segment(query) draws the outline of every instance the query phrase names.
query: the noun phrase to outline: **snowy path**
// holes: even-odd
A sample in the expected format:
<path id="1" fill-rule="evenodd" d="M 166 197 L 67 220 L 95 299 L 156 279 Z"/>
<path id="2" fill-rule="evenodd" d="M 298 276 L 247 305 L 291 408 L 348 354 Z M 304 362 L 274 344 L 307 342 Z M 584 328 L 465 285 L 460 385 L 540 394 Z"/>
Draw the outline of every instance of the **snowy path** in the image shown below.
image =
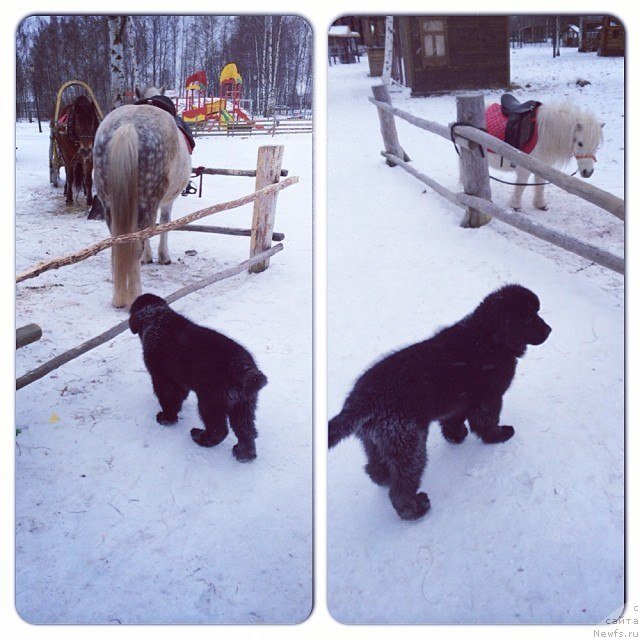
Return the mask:
<path id="1" fill-rule="evenodd" d="M 303 620 L 311 609 L 312 523 L 311 432 L 311 275 L 312 185 L 311 136 L 198 139 L 192 163 L 215 167 L 254 168 L 260 144 L 285 144 L 284 167 L 301 182 L 280 193 L 275 227 L 286 234 L 285 249 L 273 258 L 269 270 L 257 276 L 239 275 L 179 300 L 172 306 L 192 319 L 229 335 L 252 351 L 270 382 L 259 395 L 257 461 L 242 465 L 232 457 L 233 435 L 215 449 L 200 449 L 190 440 L 189 428 L 200 424 L 194 395 L 189 397 L 176 427 L 160 427 L 155 421 L 157 405 L 142 359 L 139 339 L 127 332 L 17 393 L 16 520 L 16 600 L 19 613 L 29 622 L 160 623 L 289 623 Z M 44 329 L 44 339 L 17 352 L 17 375 L 120 322 L 127 314 L 110 307 L 109 251 L 82 263 L 51 272 L 17 286 L 17 325 L 37 321 Z M 16 267 L 19 271 L 43 259 L 77 250 L 109 235 L 104 222 L 85 220 L 82 206 L 65 209 L 63 194 L 48 185 L 46 134 L 38 134 L 36 125 L 17 125 L 17 164 Z M 170 266 L 147 265 L 142 268 L 143 290 L 166 295 L 192 281 L 248 258 L 249 238 L 173 232 L 168 239 L 173 261 Z M 173 218 L 253 191 L 252 178 L 205 177 L 204 197 L 178 198 Z M 250 227 L 251 206 L 211 217 L 203 223 Z"/>
<path id="2" fill-rule="evenodd" d="M 429 463 L 421 485 L 430 495 L 432 509 L 422 520 L 410 523 L 399 521 L 383 488 L 374 485 L 362 470 L 365 460 L 359 443 L 351 438 L 330 451 L 328 461 L 328 594 L 331 614 L 342 623 L 596 623 L 623 605 L 623 278 L 502 225 L 493 224 L 474 231 L 458 227 L 463 212 L 430 192 L 400 168 L 388 168 L 378 153 L 382 147 L 376 111 L 367 101 L 372 82 L 365 64 L 332 67 L 329 71 L 328 366 L 329 417 L 336 414 L 358 374 L 380 355 L 428 336 L 470 312 L 485 295 L 505 283 L 518 282 L 536 291 L 542 302 L 541 314 L 554 329 L 550 339 L 541 347 L 530 347 L 505 398 L 502 423 L 515 425 L 517 435 L 506 444 L 488 448 L 472 437 L 459 446 L 447 444 L 435 427 L 429 435 Z M 623 192 L 622 60 L 589 58 L 585 68 L 567 54 L 550 73 L 551 60 L 540 60 L 538 50 L 521 50 L 513 58 L 513 80 L 549 96 L 580 92 L 574 81 L 579 74 L 591 80 L 584 99 L 607 120 L 605 147 L 599 153 L 594 183 L 621 196 Z M 579 201 L 552 190 L 550 211 L 530 215 L 622 255 L 623 234 L 620 222 L 586 204 L 579 217 L 574 211 Z M 398 122 L 399 137 L 417 168 L 457 190 L 457 164 L 450 143 Z M 455 101 L 451 95 L 415 100 L 396 94 L 393 101 L 403 109 L 442 123 L 455 120 Z M 494 199 L 506 202 L 508 193 L 494 188 Z"/>

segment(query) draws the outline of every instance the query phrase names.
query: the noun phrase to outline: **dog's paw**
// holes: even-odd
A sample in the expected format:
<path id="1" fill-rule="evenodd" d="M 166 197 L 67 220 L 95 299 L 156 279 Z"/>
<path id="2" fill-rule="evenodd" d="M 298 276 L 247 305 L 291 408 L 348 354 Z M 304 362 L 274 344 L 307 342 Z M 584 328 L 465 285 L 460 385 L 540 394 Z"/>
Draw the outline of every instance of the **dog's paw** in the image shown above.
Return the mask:
<path id="1" fill-rule="evenodd" d="M 393 505 L 400 517 L 405 520 L 415 520 L 420 518 L 428 512 L 430 508 L 430 501 L 427 494 L 422 491 L 414 496 L 399 503 Z"/>
<path id="2" fill-rule="evenodd" d="M 232 452 L 235 458 L 240 462 L 248 462 L 254 460 L 257 456 L 256 452 L 254 447 L 242 446 L 237 444 L 232 448 Z"/>
<path id="3" fill-rule="evenodd" d="M 508 425 L 501 425 L 503 426 L 498 426 L 492 431 L 481 435 L 483 442 L 491 444 L 504 442 L 510 439 L 514 435 L 515 431 L 513 427 Z"/>
<path id="4" fill-rule="evenodd" d="M 178 420 L 178 415 L 171 415 L 161 411 L 156 414 L 156 421 L 162 425 L 167 426 L 175 424 Z"/>
<path id="5" fill-rule="evenodd" d="M 442 426 L 442 432 L 443 436 L 448 442 L 456 444 L 460 444 L 465 439 L 468 434 L 468 430 L 464 423 L 459 423 L 461 424 L 451 425 L 447 424 Z"/>
<path id="6" fill-rule="evenodd" d="M 194 428 L 189 432 L 194 442 L 203 447 L 212 447 L 217 445 L 225 439 L 227 432 L 222 433 L 220 432 L 212 434 L 203 429 Z"/>

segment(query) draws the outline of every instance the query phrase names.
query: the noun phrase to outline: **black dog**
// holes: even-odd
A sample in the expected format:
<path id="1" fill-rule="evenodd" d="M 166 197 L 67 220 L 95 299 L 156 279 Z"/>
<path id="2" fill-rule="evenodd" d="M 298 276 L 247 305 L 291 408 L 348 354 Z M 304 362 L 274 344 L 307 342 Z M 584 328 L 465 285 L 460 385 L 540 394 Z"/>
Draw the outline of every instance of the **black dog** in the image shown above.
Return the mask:
<path id="1" fill-rule="evenodd" d="M 512 382 L 518 358 L 524 355 L 527 345 L 539 345 L 547 339 L 551 329 L 538 314 L 539 300 L 534 293 L 518 285 L 508 285 L 492 293 L 468 316 L 423 342 L 409 346 L 377 362 L 360 377 L 346 400 L 342 411 L 329 422 L 329 448 L 352 433 L 362 440 L 368 460 L 365 470 L 375 483 L 390 486 L 389 498 L 402 519 L 418 519 L 431 508 L 427 493 L 417 492 L 426 462 L 426 440 L 429 424 L 439 420 L 444 438 L 453 443 L 462 443 L 468 432 L 465 424 L 486 443 L 504 442 L 514 435 L 514 427 L 499 425 L 502 397 Z"/>
<path id="2" fill-rule="evenodd" d="M 143 294 L 134 301 L 130 309 L 130 329 L 135 334 L 139 334 L 143 349 L 144 362 L 151 376 L 154 390 L 162 409 L 156 417 L 159 424 L 168 425 L 176 423 L 183 403 L 191 390 L 197 394 L 199 413 L 206 429 L 191 429 L 191 437 L 199 445 L 209 447 L 219 444 L 228 434 L 227 419 L 238 440 L 232 451 L 238 461 L 248 461 L 256 458 L 255 441 L 257 434 L 254 423 L 258 392 L 267 382 L 267 378 L 257 367 L 252 355 L 239 344 L 218 332 L 197 325 L 172 310 L 162 298 L 151 294 Z"/>

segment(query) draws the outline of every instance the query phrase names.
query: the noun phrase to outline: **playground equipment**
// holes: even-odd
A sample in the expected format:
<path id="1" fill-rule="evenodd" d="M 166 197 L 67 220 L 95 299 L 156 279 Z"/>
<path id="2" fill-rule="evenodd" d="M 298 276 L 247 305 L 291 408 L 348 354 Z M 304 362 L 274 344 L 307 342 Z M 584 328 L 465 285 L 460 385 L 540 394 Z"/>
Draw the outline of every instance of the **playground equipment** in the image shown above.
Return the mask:
<path id="1" fill-rule="evenodd" d="M 220 128 L 239 128 L 251 130 L 253 128 L 265 128 L 261 125 L 256 125 L 254 120 L 241 107 L 243 82 L 235 63 L 229 63 L 222 70 L 219 78 L 220 90 L 220 96 L 207 99 L 206 95 L 208 83 L 205 71 L 199 71 L 188 77 L 185 82 L 186 96 L 186 105 L 181 115 L 183 120 L 188 123 L 198 125 L 204 123 L 209 123 L 209 128 L 217 125 Z"/>

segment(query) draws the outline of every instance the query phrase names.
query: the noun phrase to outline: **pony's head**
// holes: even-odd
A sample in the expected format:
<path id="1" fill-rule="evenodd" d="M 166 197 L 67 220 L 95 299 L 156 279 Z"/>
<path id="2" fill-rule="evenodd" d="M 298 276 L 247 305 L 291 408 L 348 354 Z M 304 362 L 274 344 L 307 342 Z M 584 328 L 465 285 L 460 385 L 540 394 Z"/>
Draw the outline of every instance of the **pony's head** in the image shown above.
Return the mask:
<path id="1" fill-rule="evenodd" d="M 595 153 L 602 141 L 602 128 L 605 123 L 599 123 L 592 117 L 588 117 L 583 120 L 578 121 L 575 126 L 573 141 L 573 155 L 577 161 L 579 174 L 584 178 L 590 178 L 594 171 L 594 163 L 597 161 Z"/>
<path id="2" fill-rule="evenodd" d="M 160 95 L 164 95 L 165 91 L 165 87 L 158 88 L 154 86 L 148 86 L 141 92 L 136 86 L 135 91 L 136 99 L 138 100 L 150 98 L 154 96 Z"/>
<path id="3" fill-rule="evenodd" d="M 569 162 L 572 158 L 576 159 L 581 177 L 588 178 L 593 174 L 596 157 L 596 152 L 602 141 L 602 130 L 603 124 L 589 111 L 567 101 L 543 103 L 538 110 L 538 143 L 535 150 L 537 155 L 542 161 L 561 166 Z"/>

